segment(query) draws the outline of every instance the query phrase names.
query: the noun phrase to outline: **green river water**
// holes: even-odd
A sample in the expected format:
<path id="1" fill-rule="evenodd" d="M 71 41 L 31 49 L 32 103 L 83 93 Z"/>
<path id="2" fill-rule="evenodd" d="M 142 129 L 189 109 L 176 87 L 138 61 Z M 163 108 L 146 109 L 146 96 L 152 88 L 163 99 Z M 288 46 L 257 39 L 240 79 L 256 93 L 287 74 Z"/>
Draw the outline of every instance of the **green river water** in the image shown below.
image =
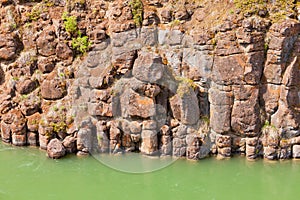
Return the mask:
<path id="1" fill-rule="evenodd" d="M 150 173 L 136 174 L 120 172 L 104 165 L 93 157 L 78 157 L 71 155 L 59 160 L 51 160 L 45 156 L 45 151 L 41 151 L 35 148 L 14 147 L 0 143 L 0 199 L 7 200 L 11 199 L 26 200 L 61 200 L 91 200 L 96 199 L 107 200 L 111 199 L 116 200 L 154 200 L 159 199 L 166 200 L 170 199 L 179 200 L 201 199 L 218 200 L 231 199 L 254 200 L 262 199 L 281 200 L 299 199 L 298 194 L 300 190 L 300 161 L 293 160 L 272 162 L 262 160 L 248 161 L 243 157 L 237 156 L 228 160 L 218 160 L 214 158 L 205 159 L 198 162 L 188 161 L 181 159 L 162 169 Z M 161 162 L 160 159 L 146 159 L 144 166 Z M 138 159 L 139 155 L 130 155 L 125 157 L 128 161 Z M 107 155 L 106 159 L 116 160 L 125 158 Z"/>

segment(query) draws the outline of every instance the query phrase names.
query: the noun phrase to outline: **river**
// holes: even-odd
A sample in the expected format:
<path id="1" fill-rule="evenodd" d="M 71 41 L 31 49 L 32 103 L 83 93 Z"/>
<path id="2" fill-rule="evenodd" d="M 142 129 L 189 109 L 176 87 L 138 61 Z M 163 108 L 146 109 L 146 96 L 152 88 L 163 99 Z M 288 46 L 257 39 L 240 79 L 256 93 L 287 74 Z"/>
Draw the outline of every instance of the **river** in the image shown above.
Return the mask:
<path id="1" fill-rule="evenodd" d="M 119 171 L 106 166 L 92 156 L 86 157 L 79 157 L 71 155 L 59 160 L 53 160 L 46 157 L 46 152 L 36 148 L 24 147 L 16 147 L 0 143 L 0 199 L 7 200 L 33 200 L 37 199 L 46 200 L 58 200 L 62 199 L 83 200 L 101 199 L 106 200 L 112 199 L 117 200 L 154 200 L 158 199 L 167 200 L 171 199 L 180 200 L 201 199 L 210 200 L 257 199 L 268 200 L 297 199 L 300 179 L 300 161 L 296 160 L 278 161 L 271 162 L 260 159 L 256 161 L 247 161 L 243 156 L 236 156 L 227 160 L 218 160 L 214 158 L 208 158 L 197 162 L 180 159 L 168 166 L 150 173 L 133 174 Z M 159 163 L 161 159 L 147 159 L 147 162 Z M 115 155 L 110 159 L 118 159 Z M 141 155 L 131 155 L 136 158 Z"/>

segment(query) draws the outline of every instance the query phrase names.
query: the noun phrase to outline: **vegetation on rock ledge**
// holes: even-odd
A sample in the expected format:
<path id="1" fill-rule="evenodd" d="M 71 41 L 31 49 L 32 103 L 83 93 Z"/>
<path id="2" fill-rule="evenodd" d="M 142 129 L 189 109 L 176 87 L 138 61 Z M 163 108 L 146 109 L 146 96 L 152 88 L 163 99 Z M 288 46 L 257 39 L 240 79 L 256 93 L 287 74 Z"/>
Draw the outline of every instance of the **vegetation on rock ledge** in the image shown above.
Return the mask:
<path id="1" fill-rule="evenodd" d="M 138 27 L 142 25 L 143 15 L 143 4 L 141 0 L 131 0 L 129 4 L 131 7 L 132 12 L 133 16 L 133 19 L 135 23 Z"/>
<path id="2" fill-rule="evenodd" d="M 72 48 L 77 51 L 83 54 L 84 52 L 85 54 L 90 47 L 91 45 L 91 41 L 90 43 L 89 40 L 88 36 L 82 36 L 82 34 L 80 30 L 78 30 L 77 24 L 77 20 L 76 16 L 68 16 L 68 13 L 64 12 L 66 13 L 63 13 L 62 18 L 64 21 L 64 25 L 65 29 L 69 34 L 73 36 L 77 34 L 77 37 L 73 37 L 72 40 Z"/>
<path id="3" fill-rule="evenodd" d="M 287 17 L 293 16 L 294 14 L 294 10 L 295 5 L 293 0 L 278 0 L 274 1 L 268 0 L 234 0 L 234 3 L 237 9 L 238 8 L 245 15 L 251 15 L 256 14 L 262 16 L 268 16 L 270 17 L 272 21 L 278 21 Z"/>

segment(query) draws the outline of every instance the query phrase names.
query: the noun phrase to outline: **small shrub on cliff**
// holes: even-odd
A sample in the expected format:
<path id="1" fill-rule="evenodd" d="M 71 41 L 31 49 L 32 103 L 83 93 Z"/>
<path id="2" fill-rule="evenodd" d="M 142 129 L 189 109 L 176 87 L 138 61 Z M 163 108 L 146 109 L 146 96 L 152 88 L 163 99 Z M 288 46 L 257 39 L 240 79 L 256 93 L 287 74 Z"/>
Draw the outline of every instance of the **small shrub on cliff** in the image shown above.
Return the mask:
<path id="1" fill-rule="evenodd" d="M 72 35 L 73 34 L 77 31 L 78 27 L 77 29 L 77 20 L 76 16 L 68 16 L 68 13 L 64 12 L 62 16 L 62 18 L 64 21 L 64 25 L 65 29 L 68 33 Z"/>
<path id="2" fill-rule="evenodd" d="M 234 0 L 234 2 L 235 6 L 243 12 L 243 13 L 248 14 L 256 14 L 261 10 L 266 10 L 266 0 Z"/>
<path id="3" fill-rule="evenodd" d="M 178 82 L 178 87 L 176 93 L 181 97 L 183 97 L 185 94 L 189 94 L 190 93 L 190 89 L 196 90 L 197 86 L 194 82 L 193 80 L 183 77 L 176 77 L 176 79 Z"/>
<path id="4" fill-rule="evenodd" d="M 40 17 L 41 14 L 44 10 L 44 8 L 42 4 L 36 4 L 33 8 L 32 6 L 31 12 L 26 14 L 27 16 L 28 18 L 29 16 L 30 21 L 37 21 Z"/>
<path id="5" fill-rule="evenodd" d="M 91 41 L 90 43 L 89 40 L 88 36 L 82 36 L 82 33 L 78 29 L 77 24 L 77 20 L 76 16 L 69 16 L 67 12 L 63 13 L 62 18 L 64 21 L 65 30 L 71 35 L 76 37 L 72 38 L 72 48 L 77 51 L 83 54 L 84 52 L 85 54 L 90 47 L 91 45 Z M 77 38 L 76 36 L 77 34 Z"/>
<path id="6" fill-rule="evenodd" d="M 273 124 L 272 126 L 268 120 L 266 120 L 262 128 L 262 130 L 268 129 L 269 128 L 276 129 L 276 128 Z"/>
<path id="7" fill-rule="evenodd" d="M 131 6 L 131 10 L 133 15 L 133 19 L 137 27 L 140 27 L 142 25 L 143 15 L 143 4 L 141 0 L 131 0 L 129 4 Z"/>
<path id="8" fill-rule="evenodd" d="M 81 33 L 79 32 L 80 33 L 78 37 L 77 38 L 73 38 L 72 41 L 72 48 L 80 52 L 81 53 L 86 53 L 89 48 L 90 48 L 91 44 L 91 42 L 89 42 L 89 40 L 87 36 L 81 36 Z"/>
<path id="9" fill-rule="evenodd" d="M 269 16 L 272 21 L 276 22 L 280 20 L 294 15 L 295 13 L 294 9 L 295 5 L 295 1 L 293 0 L 275 0 L 277 1 L 271 0 L 234 0 L 234 3 L 237 9 L 238 8 L 244 14 L 248 15 L 257 14 L 261 16 Z"/>
<path id="10" fill-rule="evenodd" d="M 172 27 L 179 26 L 181 23 L 181 21 L 177 19 L 173 20 L 171 23 L 170 21 L 170 26 Z"/>

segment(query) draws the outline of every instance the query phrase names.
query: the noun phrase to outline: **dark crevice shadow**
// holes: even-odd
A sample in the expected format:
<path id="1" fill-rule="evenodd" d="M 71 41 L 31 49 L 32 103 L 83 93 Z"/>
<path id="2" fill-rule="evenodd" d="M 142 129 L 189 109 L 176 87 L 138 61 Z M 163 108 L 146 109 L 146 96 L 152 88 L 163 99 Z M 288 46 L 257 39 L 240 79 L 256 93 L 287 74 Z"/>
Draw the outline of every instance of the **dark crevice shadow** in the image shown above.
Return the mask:
<path id="1" fill-rule="evenodd" d="M 5 81 L 5 74 L 0 64 L 0 85 L 2 85 Z"/>

